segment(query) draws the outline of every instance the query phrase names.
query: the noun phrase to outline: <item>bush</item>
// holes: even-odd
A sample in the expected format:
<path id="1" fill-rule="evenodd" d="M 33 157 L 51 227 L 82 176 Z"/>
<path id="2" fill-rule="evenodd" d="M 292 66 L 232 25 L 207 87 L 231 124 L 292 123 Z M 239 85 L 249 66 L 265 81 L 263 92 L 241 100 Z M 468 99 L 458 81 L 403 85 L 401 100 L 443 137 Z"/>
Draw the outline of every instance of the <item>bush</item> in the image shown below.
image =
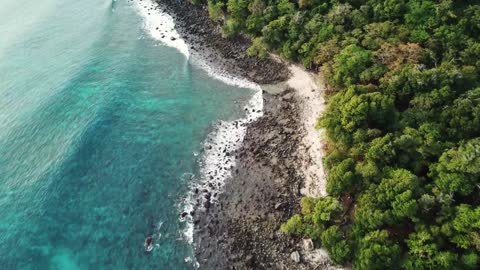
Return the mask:
<path id="1" fill-rule="evenodd" d="M 330 258 L 336 263 L 342 264 L 347 262 L 350 258 L 351 248 L 347 243 L 340 230 L 337 226 L 331 226 L 326 230 L 322 233 L 321 238 L 322 243 L 324 247 L 328 250 L 330 254 Z"/>
<path id="2" fill-rule="evenodd" d="M 214 21 L 219 21 L 223 19 L 223 11 L 224 3 L 222 2 L 218 2 L 214 3 L 213 0 L 208 0 L 208 9 L 209 17 Z"/>

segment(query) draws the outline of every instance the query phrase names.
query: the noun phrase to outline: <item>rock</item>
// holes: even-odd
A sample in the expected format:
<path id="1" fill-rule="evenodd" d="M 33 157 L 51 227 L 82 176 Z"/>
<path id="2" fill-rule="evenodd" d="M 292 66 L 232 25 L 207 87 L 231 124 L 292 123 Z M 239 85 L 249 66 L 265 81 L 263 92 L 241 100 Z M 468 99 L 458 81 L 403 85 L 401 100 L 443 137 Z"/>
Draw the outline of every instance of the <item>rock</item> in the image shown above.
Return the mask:
<path id="1" fill-rule="evenodd" d="M 283 206 L 283 203 L 276 203 L 274 209 L 277 210 Z"/>
<path id="2" fill-rule="evenodd" d="M 285 133 L 290 134 L 294 133 L 294 129 L 290 128 L 284 128 L 283 131 Z"/>
<path id="3" fill-rule="evenodd" d="M 174 37 L 169 38 L 173 41 L 175 41 L 177 39 Z"/>
<path id="4" fill-rule="evenodd" d="M 254 259 L 253 255 L 249 255 L 251 254 L 247 255 L 245 259 L 245 263 L 246 265 L 251 267 L 254 266 Z"/>
<path id="5" fill-rule="evenodd" d="M 144 247 L 145 253 L 150 253 L 153 249 L 153 236 L 149 236 L 145 239 L 144 243 Z"/>
<path id="6" fill-rule="evenodd" d="M 211 205 L 209 200 L 206 200 L 203 204 L 204 208 L 208 210 L 210 208 L 210 204 Z"/>
<path id="7" fill-rule="evenodd" d="M 305 251 L 310 251 L 314 249 L 314 244 L 312 240 L 310 239 L 303 239 L 303 247 Z"/>
<path id="8" fill-rule="evenodd" d="M 290 256 L 290 257 L 294 262 L 299 263 L 300 263 L 300 255 L 298 251 L 295 251 L 291 253 Z"/>
<path id="9" fill-rule="evenodd" d="M 288 100 L 292 98 L 293 96 L 293 94 L 291 93 L 284 95 L 282 98 L 286 100 Z"/>

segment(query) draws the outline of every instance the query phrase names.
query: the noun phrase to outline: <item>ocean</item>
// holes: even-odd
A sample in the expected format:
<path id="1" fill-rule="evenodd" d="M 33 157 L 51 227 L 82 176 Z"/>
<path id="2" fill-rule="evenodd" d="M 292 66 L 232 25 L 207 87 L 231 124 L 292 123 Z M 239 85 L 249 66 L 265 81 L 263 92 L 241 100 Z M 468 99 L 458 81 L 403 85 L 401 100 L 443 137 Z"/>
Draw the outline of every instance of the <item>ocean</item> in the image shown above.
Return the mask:
<path id="1" fill-rule="evenodd" d="M 192 240 L 191 218 L 181 219 L 180 214 L 194 207 L 195 196 L 191 189 L 207 185 L 206 178 L 222 164 L 223 168 L 216 175 L 217 186 L 230 175 L 229 168 L 235 164 L 233 159 L 226 160 L 218 153 L 226 147 L 230 150 L 238 148 L 245 130 L 244 123 L 259 116 L 261 107 L 261 93 L 256 85 L 224 74 L 193 54 L 175 30 L 172 18 L 153 9 L 150 0 L 137 1 L 119 0 L 45 0 L 41 1 L 3 0 L 0 6 L 0 269 L 194 269 L 196 264 Z M 154 250 L 147 255 L 142 244 L 148 235 L 154 235 Z M 244 106 L 257 109 L 253 113 Z"/>

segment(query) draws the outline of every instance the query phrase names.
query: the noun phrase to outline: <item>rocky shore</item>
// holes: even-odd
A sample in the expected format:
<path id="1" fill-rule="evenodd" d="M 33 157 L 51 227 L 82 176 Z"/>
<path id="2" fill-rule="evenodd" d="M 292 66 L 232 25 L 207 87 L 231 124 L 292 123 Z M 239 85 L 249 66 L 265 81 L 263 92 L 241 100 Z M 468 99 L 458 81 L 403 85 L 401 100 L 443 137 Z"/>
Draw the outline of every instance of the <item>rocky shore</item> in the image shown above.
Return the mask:
<path id="1" fill-rule="evenodd" d="M 301 147 L 306 131 L 301 120 L 302 102 L 294 89 L 288 89 L 274 96 L 264 92 L 264 116 L 249 125 L 243 146 L 237 153 L 237 166 L 234 170 L 234 176 L 226 183 L 224 191 L 219 195 L 218 202 L 203 210 L 196 218 L 195 231 L 196 257 L 202 268 L 209 269 L 327 269 L 330 264 L 326 254 L 321 250 L 315 250 L 312 241 L 291 238 L 280 231 L 280 225 L 299 210 L 300 190 L 304 184 L 305 176 L 302 170 L 302 163 L 309 159 L 307 151 L 298 151 L 306 148 Z"/>
<path id="2" fill-rule="evenodd" d="M 174 17 L 177 30 L 190 47 L 191 52 L 229 73 L 246 78 L 263 86 L 264 115 L 248 125 L 246 135 L 240 149 L 234 152 L 224 149 L 223 154 L 227 157 L 235 156 L 237 166 L 232 169 L 232 177 L 228 179 L 220 192 L 208 190 L 194 190 L 198 197 L 197 208 L 189 212 L 182 213 L 182 219 L 187 217 L 194 222 L 194 242 L 196 259 L 202 269 L 326 269 L 331 268 L 327 254 L 322 249 L 315 249 L 314 244 L 309 239 L 295 239 L 282 233 L 279 227 L 298 211 L 301 194 L 324 195 L 324 176 L 321 164 L 321 146 L 314 124 L 316 117 L 323 110 L 322 89 L 314 81 L 309 73 L 273 58 L 263 60 L 244 54 L 250 43 L 246 37 L 238 37 L 233 40 L 227 40 L 222 37 L 219 26 L 211 21 L 205 8 L 183 0 L 157 0 L 161 9 Z"/>
<path id="3" fill-rule="evenodd" d="M 286 80 L 289 75 L 288 69 L 282 61 L 277 61 L 273 59 L 260 59 L 256 57 L 247 56 L 245 52 L 251 43 L 247 37 L 239 36 L 228 40 L 222 37 L 220 26 L 209 19 L 207 9 L 202 5 L 195 5 L 186 0 L 156 0 L 162 10 L 175 18 L 175 27 L 182 37 L 190 47 L 190 50 L 193 55 L 197 55 L 222 70 L 240 77 L 248 79 L 259 84 L 268 84 Z M 171 38 L 166 35 L 165 38 Z"/>

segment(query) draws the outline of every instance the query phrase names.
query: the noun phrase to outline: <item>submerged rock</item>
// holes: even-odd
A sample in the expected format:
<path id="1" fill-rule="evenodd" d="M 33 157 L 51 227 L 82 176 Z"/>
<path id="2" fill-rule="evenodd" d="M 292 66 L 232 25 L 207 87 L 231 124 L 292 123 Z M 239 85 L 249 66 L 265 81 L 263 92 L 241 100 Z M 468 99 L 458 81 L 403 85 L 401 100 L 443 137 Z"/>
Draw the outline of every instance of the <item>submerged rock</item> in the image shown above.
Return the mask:
<path id="1" fill-rule="evenodd" d="M 153 249 L 153 235 L 152 237 L 151 235 L 147 237 L 144 242 L 144 250 L 146 253 L 150 253 Z"/>

